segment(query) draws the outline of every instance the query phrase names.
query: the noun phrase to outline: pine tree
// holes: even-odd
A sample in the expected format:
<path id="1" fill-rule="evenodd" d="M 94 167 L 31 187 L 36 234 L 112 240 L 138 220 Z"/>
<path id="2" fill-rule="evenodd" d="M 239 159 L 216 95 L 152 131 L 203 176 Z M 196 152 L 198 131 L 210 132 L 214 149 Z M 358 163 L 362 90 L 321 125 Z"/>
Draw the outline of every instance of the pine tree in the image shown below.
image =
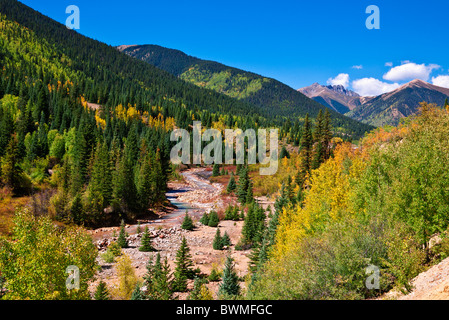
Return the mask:
<path id="1" fill-rule="evenodd" d="M 187 210 L 184 219 L 182 223 L 181 228 L 185 230 L 193 230 L 194 228 L 194 224 L 192 219 L 189 215 Z"/>
<path id="2" fill-rule="evenodd" d="M 23 172 L 19 164 L 19 153 L 17 135 L 13 134 L 7 146 L 5 155 L 2 162 L 1 171 L 3 183 L 7 186 L 13 189 L 15 194 L 20 194 L 25 192 L 29 188 L 24 182 L 26 181 L 23 176 Z"/>
<path id="3" fill-rule="evenodd" d="M 323 132 L 322 134 L 323 138 L 324 156 L 324 160 L 326 160 L 330 158 L 331 144 L 332 137 L 333 137 L 331 125 L 331 120 L 330 113 L 328 109 L 327 108 L 324 115 Z"/>
<path id="4" fill-rule="evenodd" d="M 208 276 L 208 280 L 212 282 L 220 281 L 221 279 L 221 275 L 220 273 L 215 266 L 214 266 L 211 271 L 210 275 Z"/>
<path id="5" fill-rule="evenodd" d="M 283 146 L 280 153 L 279 159 L 290 158 L 290 155 L 285 146 Z"/>
<path id="6" fill-rule="evenodd" d="M 104 207 L 108 206 L 112 198 L 112 179 L 111 166 L 109 160 L 109 151 L 107 146 L 104 142 L 103 144 L 97 144 L 92 170 L 91 179 L 89 186 L 92 193 L 98 193 L 101 197 L 103 201 L 102 206 Z"/>
<path id="7" fill-rule="evenodd" d="M 121 248 L 127 248 L 128 246 L 128 240 L 126 239 L 125 224 L 123 219 L 121 222 L 119 235 L 117 241 L 117 242 Z"/>
<path id="8" fill-rule="evenodd" d="M 155 187 L 154 174 L 153 169 L 151 165 L 151 158 L 148 154 L 146 148 L 146 144 L 143 143 L 141 154 L 138 165 L 136 169 L 136 178 L 135 176 L 137 196 L 139 205 L 139 210 L 144 211 L 150 206 L 153 201 L 153 195 L 155 192 Z"/>
<path id="9" fill-rule="evenodd" d="M 240 174 L 242 168 L 242 165 L 241 164 L 237 164 L 236 166 L 236 170 L 235 174 L 237 175 L 241 175 Z"/>
<path id="10" fill-rule="evenodd" d="M 155 251 L 154 247 L 152 245 L 152 241 L 150 236 L 148 227 L 145 227 L 144 233 L 143 233 L 141 241 L 141 246 L 139 247 L 139 251 L 144 252 L 148 252 Z"/>
<path id="11" fill-rule="evenodd" d="M 71 209 L 70 207 L 70 212 L 71 218 L 73 222 L 74 223 L 79 225 L 80 223 L 81 225 L 84 220 L 84 209 L 81 197 L 79 193 L 77 193 L 72 202 Z"/>
<path id="12" fill-rule="evenodd" d="M 216 211 L 212 211 L 209 213 L 209 217 L 208 226 L 211 227 L 217 227 L 219 223 L 219 219 L 218 215 Z"/>
<path id="13" fill-rule="evenodd" d="M 207 212 L 205 212 L 200 220 L 200 224 L 201 222 L 202 224 L 207 226 L 209 223 L 209 214 L 208 216 Z"/>
<path id="14" fill-rule="evenodd" d="M 231 193 L 235 191 L 237 186 L 235 180 L 234 174 L 231 171 L 231 174 L 229 182 L 227 186 L 227 193 Z"/>
<path id="15" fill-rule="evenodd" d="M 205 280 L 201 278 L 197 277 L 195 277 L 193 290 L 192 290 L 187 298 L 187 300 L 202 300 L 201 290 L 205 282 Z"/>
<path id="16" fill-rule="evenodd" d="M 213 241 L 213 249 L 216 250 L 222 250 L 223 248 L 221 233 L 219 228 L 217 228 L 216 234 Z"/>
<path id="17" fill-rule="evenodd" d="M 144 283 L 147 288 L 147 298 L 150 300 L 171 300 L 173 295 L 172 290 L 170 286 L 171 279 L 170 272 L 170 268 L 166 257 L 162 265 L 160 254 L 158 253 L 156 258 L 156 262 L 153 264 L 153 257 L 151 257 L 147 265 L 147 272 L 144 277 Z"/>
<path id="18" fill-rule="evenodd" d="M 306 176 L 310 173 L 311 165 L 311 160 L 313 141 L 310 122 L 308 114 L 307 114 L 304 121 L 302 137 L 301 144 L 300 158 L 301 158 L 300 170 L 299 171 L 296 179 L 296 183 L 301 187 L 303 186 Z"/>
<path id="19" fill-rule="evenodd" d="M 239 179 L 236 193 L 238 198 L 238 200 L 241 204 L 245 204 L 247 199 L 248 188 L 250 183 L 249 178 L 248 169 L 249 168 L 245 167 L 240 170 L 240 172 Z"/>
<path id="20" fill-rule="evenodd" d="M 97 287 L 94 295 L 94 299 L 97 300 L 109 300 L 109 293 L 105 282 L 104 281 L 100 281 Z"/>
<path id="21" fill-rule="evenodd" d="M 229 254 L 225 263 L 225 267 L 223 271 L 223 280 L 219 288 L 219 295 L 224 298 L 231 296 L 235 296 L 239 295 L 241 290 L 238 277 L 235 271 L 233 260 Z"/>
<path id="22" fill-rule="evenodd" d="M 131 296 L 131 300 L 145 300 L 145 297 L 142 291 L 141 292 L 141 288 L 139 284 L 140 283 L 137 283 Z"/>
<path id="23" fill-rule="evenodd" d="M 141 229 L 140 220 L 137 225 L 136 231 L 138 235 L 139 234 L 142 232 Z"/>
<path id="24" fill-rule="evenodd" d="M 248 186 L 246 198 L 246 203 L 249 204 L 254 202 L 253 189 L 253 184 L 251 180 L 250 180 L 248 184 Z"/>
<path id="25" fill-rule="evenodd" d="M 176 267 L 174 273 L 174 279 L 172 285 L 172 290 L 176 292 L 182 292 L 186 291 L 187 287 L 187 279 L 191 278 L 193 273 L 192 269 L 193 265 L 192 258 L 190 254 L 190 248 L 189 248 L 185 237 L 183 237 L 180 248 L 178 249 L 176 257 Z"/>
<path id="26" fill-rule="evenodd" d="M 219 176 L 220 174 L 220 168 L 219 164 L 214 164 L 213 167 L 213 171 L 212 176 L 215 177 Z"/>
<path id="27" fill-rule="evenodd" d="M 225 233 L 221 239 L 221 243 L 222 247 L 230 247 L 232 245 L 231 240 L 227 232 L 225 232 Z"/>

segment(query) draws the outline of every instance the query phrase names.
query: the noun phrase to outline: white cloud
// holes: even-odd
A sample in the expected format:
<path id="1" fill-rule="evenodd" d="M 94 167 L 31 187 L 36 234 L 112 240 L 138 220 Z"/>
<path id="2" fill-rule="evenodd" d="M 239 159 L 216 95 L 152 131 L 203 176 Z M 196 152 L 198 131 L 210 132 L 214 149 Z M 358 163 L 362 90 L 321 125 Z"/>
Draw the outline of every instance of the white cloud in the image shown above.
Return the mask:
<path id="1" fill-rule="evenodd" d="M 428 81 L 431 72 L 435 69 L 441 68 L 440 66 L 435 64 L 428 64 L 430 65 L 422 64 L 417 64 L 412 62 L 404 61 L 402 65 L 394 67 L 387 72 L 383 77 L 383 79 L 391 81 L 404 81 L 418 79 Z"/>
<path id="2" fill-rule="evenodd" d="M 434 85 L 446 88 L 449 88 L 449 75 L 439 75 L 441 76 L 433 77 L 432 78 L 432 84 L 434 84 Z"/>
<path id="3" fill-rule="evenodd" d="M 362 96 L 376 96 L 384 93 L 389 92 L 394 90 L 400 86 L 398 83 L 392 83 L 392 84 L 384 82 L 374 78 L 370 77 L 371 78 L 364 78 L 355 80 L 352 82 L 352 86 L 353 90 Z"/>
<path id="4" fill-rule="evenodd" d="M 360 70 L 363 69 L 363 65 L 355 65 L 351 67 L 354 69 Z"/>
<path id="5" fill-rule="evenodd" d="M 393 62 L 386 62 L 385 65 L 387 67 L 392 67 L 393 66 Z"/>
<path id="6" fill-rule="evenodd" d="M 349 84 L 349 74 L 341 73 L 334 78 L 330 78 L 326 81 L 330 85 L 341 85 L 347 88 Z"/>

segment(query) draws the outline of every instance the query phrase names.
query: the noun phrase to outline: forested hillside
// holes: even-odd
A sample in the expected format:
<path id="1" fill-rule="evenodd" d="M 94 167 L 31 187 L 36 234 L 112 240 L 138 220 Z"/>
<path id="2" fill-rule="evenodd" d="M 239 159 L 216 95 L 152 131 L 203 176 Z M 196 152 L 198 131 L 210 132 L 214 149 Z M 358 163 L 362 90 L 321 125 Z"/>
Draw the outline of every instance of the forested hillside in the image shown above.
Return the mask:
<path id="1" fill-rule="evenodd" d="M 174 126 L 188 128 L 193 119 L 201 119 L 205 125 L 217 121 L 244 128 L 268 124 L 252 105 L 238 101 L 221 94 L 194 86 L 150 65 L 131 58 L 106 45 L 83 36 L 13 0 L 0 0 L 0 62 L 2 66 L 0 88 L 0 155 L 2 159 L 1 174 L 2 185 L 15 195 L 27 195 L 43 190 L 50 190 L 48 210 L 58 220 L 87 225 L 116 223 L 123 218 L 134 218 L 147 213 L 149 208 L 165 201 L 166 184 L 170 173 L 169 155 L 170 149 L 169 133 Z"/>
<path id="2" fill-rule="evenodd" d="M 202 60 L 188 55 L 178 50 L 169 49 L 154 45 L 142 45 L 138 46 L 120 46 L 118 49 L 138 59 L 145 61 L 178 77 L 203 88 L 211 89 L 242 101 L 247 102 L 259 107 L 262 113 L 277 120 L 276 123 L 283 124 L 288 118 L 291 122 L 299 119 L 303 122 L 306 114 L 313 118 L 317 117 L 319 111 L 323 106 L 299 92 L 276 80 L 211 61 Z M 334 130 L 356 139 L 362 137 L 366 131 L 370 131 L 373 127 L 350 119 L 330 109 Z"/>
<path id="3" fill-rule="evenodd" d="M 356 148 L 346 143 L 339 145 L 334 152 L 334 156 L 312 172 L 306 182 L 302 201 L 292 202 L 290 184 L 285 184 L 276 205 L 276 212 L 259 245 L 259 249 L 248 297 L 258 299 L 362 299 L 376 297 L 393 288 L 405 291 L 411 290 L 409 281 L 428 266 L 438 262 L 449 255 L 447 234 L 449 213 L 448 175 L 449 153 L 447 142 L 449 123 L 449 110 L 423 103 L 418 117 L 409 118 L 397 128 L 375 130 L 363 140 L 361 148 Z M 367 278 L 366 269 L 370 266 L 378 267 L 381 286 L 373 291 L 364 284 Z M 439 242 L 429 241 L 439 234 Z"/>

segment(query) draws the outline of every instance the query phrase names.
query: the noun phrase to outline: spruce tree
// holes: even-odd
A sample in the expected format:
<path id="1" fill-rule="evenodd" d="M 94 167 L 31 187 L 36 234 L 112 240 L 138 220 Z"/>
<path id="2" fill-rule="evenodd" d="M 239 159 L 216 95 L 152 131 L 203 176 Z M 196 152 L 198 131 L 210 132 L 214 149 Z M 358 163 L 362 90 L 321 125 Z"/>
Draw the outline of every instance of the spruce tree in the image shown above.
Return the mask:
<path id="1" fill-rule="evenodd" d="M 70 210 L 70 212 L 71 218 L 73 222 L 74 223 L 78 225 L 83 223 L 84 219 L 84 210 L 82 201 L 81 197 L 79 193 L 78 192 L 73 200 Z"/>
<path id="2" fill-rule="evenodd" d="M 307 113 L 304 121 L 302 137 L 301 144 L 300 156 L 301 160 L 300 168 L 298 174 L 296 178 L 296 183 L 301 187 L 303 186 L 306 177 L 309 172 L 310 174 L 311 164 L 311 159 L 313 143 L 312 131 L 311 130 L 311 124 Z"/>
<path id="3" fill-rule="evenodd" d="M 219 176 L 220 174 L 220 168 L 219 164 L 214 164 L 213 167 L 213 171 L 212 176 L 215 177 Z"/>
<path id="4" fill-rule="evenodd" d="M 172 284 L 172 288 L 174 292 L 183 292 L 187 290 L 187 279 L 191 278 L 193 272 L 191 268 L 193 267 L 193 263 L 192 258 L 190 254 L 190 249 L 188 246 L 187 241 L 185 237 L 183 237 L 180 248 L 178 249 L 176 257 L 176 267 L 174 273 L 174 279 Z"/>
<path id="5" fill-rule="evenodd" d="M 98 193 L 103 201 L 102 206 L 107 207 L 112 199 L 112 180 L 111 165 L 109 159 L 109 151 L 107 146 L 104 142 L 103 144 L 97 144 L 96 152 L 95 152 L 90 184 L 89 183 L 89 187 L 93 193 Z"/>
<path id="6" fill-rule="evenodd" d="M 152 245 L 152 241 L 150 236 L 148 227 L 145 227 L 144 233 L 143 233 L 141 241 L 141 246 L 139 247 L 139 251 L 144 252 L 148 252 L 155 251 L 155 250 Z"/>
<path id="7" fill-rule="evenodd" d="M 231 174 L 229 182 L 227 186 L 227 193 L 231 193 L 235 191 L 237 186 L 235 180 L 234 174 L 231 171 Z"/>
<path id="8" fill-rule="evenodd" d="M 100 281 L 97 287 L 94 295 L 94 299 L 97 300 L 109 300 L 109 293 L 105 282 L 104 281 Z"/>
<path id="9" fill-rule="evenodd" d="M 156 263 L 153 262 L 153 257 L 151 257 L 147 265 L 147 272 L 144 277 L 144 283 L 147 288 L 147 298 L 150 300 L 171 300 L 173 295 L 170 285 L 171 279 L 170 268 L 166 257 L 162 265 L 159 252 L 156 257 Z"/>
<path id="10" fill-rule="evenodd" d="M 332 132 L 331 121 L 330 113 L 328 109 L 326 109 L 324 116 L 323 131 L 322 135 L 323 139 L 324 155 L 324 160 L 326 160 L 330 158 L 331 154 L 330 155 L 331 145 L 331 141 L 333 136 Z"/>
<path id="11" fill-rule="evenodd" d="M 238 277 L 236 273 L 232 257 L 229 255 L 225 263 L 225 267 L 223 271 L 223 279 L 220 285 L 219 290 L 219 295 L 224 298 L 232 296 L 238 296 L 240 293 L 241 287 L 240 289 L 239 281 Z"/>
<path id="12" fill-rule="evenodd" d="M 200 220 L 200 224 L 201 222 L 202 224 L 207 226 L 209 223 L 209 214 L 208 216 L 207 212 L 205 212 Z"/>
<path id="13" fill-rule="evenodd" d="M 290 158 L 290 155 L 285 146 L 283 146 L 280 153 L 279 159 Z"/>
<path id="14" fill-rule="evenodd" d="M 185 230 L 193 230 L 194 228 L 194 224 L 192 219 L 189 215 L 187 211 L 186 212 L 184 219 L 182 223 L 181 228 Z"/>
<path id="15" fill-rule="evenodd" d="M 122 248 L 127 248 L 128 246 L 128 240 L 126 239 L 125 224 L 123 219 L 121 222 L 119 235 L 117 241 L 118 245 Z"/>
<path id="16" fill-rule="evenodd" d="M 217 227 L 219 223 L 219 219 L 218 215 L 216 211 L 212 211 L 209 213 L 209 217 L 208 226 L 211 227 Z"/>
<path id="17" fill-rule="evenodd" d="M 216 250 L 222 250 L 223 248 L 221 233 L 219 228 L 217 228 L 216 234 L 213 241 L 213 249 Z"/>
<path id="18" fill-rule="evenodd" d="M 248 186 L 246 198 L 246 203 L 249 204 L 254 202 L 253 189 L 253 184 L 251 180 L 250 180 L 248 184 Z"/>
<path id="19" fill-rule="evenodd" d="M 146 300 L 144 295 L 139 284 L 140 283 L 137 283 L 131 296 L 131 300 Z"/>
<path id="20" fill-rule="evenodd" d="M 18 152 L 19 154 L 17 135 L 15 134 L 11 137 L 7 146 L 5 155 L 2 162 L 1 170 L 3 183 L 7 186 L 13 189 L 14 193 L 17 194 L 21 193 L 22 189 L 21 180 L 22 170 L 19 164 L 19 159 Z"/>
<path id="21" fill-rule="evenodd" d="M 201 290 L 205 282 L 205 280 L 201 278 L 197 277 L 195 277 L 193 290 L 192 290 L 187 298 L 187 300 L 201 300 Z"/>
<path id="22" fill-rule="evenodd" d="M 249 168 L 245 167 L 240 170 L 238 185 L 236 193 L 238 198 L 238 200 L 241 204 L 245 204 L 246 203 L 248 190 L 249 184 L 249 178 L 248 169 Z"/>
<path id="23" fill-rule="evenodd" d="M 221 243 L 222 247 L 230 247 L 232 245 L 231 240 L 227 232 L 225 232 L 225 233 L 221 239 Z"/>

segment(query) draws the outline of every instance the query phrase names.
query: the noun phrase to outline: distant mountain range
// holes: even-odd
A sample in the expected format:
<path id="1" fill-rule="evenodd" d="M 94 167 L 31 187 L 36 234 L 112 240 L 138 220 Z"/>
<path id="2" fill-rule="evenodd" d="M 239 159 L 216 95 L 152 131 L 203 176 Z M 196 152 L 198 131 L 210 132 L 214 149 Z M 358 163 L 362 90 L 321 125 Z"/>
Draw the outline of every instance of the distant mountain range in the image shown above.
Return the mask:
<path id="1" fill-rule="evenodd" d="M 312 119 L 317 116 L 320 109 L 323 109 L 323 105 L 292 88 L 274 79 L 265 77 L 254 73 L 235 68 L 213 61 L 204 60 L 190 56 L 181 51 L 154 45 L 124 45 L 116 47 L 118 50 L 168 72 L 179 78 L 203 88 L 212 90 L 259 107 L 263 114 L 268 114 L 279 119 L 284 118 L 303 120 L 307 112 Z M 355 137 L 363 136 L 364 132 L 371 130 L 373 127 L 347 117 L 333 108 L 329 108 L 331 113 L 334 128 L 340 131 Z"/>
<path id="2" fill-rule="evenodd" d="M 436 86 L 421 80 L 414 80 L 390 92 L 374 97 L 361 97 L 356 93 L 346 89 L 341 86 L 323 86 L 316 83 L 310 86 L 298 90 L 318 102 L 326 106 L 344 114 L 352 118 L 374 126 L 393 125 L 397 125 L 401 118 L 409 116 L 416 113 L 419 107 L 420 102 L 434 103 L 441 106 L 449 96 L 449 89 Z"/>
<path id="3" fill-rule="evenodd" d="M 324 86 L 317 83 L 311 84 L 313 85 L 297 90 L 300 92 L 320 103 L 325 106 L 343 114 L 348 112 L 361 105 L 360 100 L 361 97 L 356 93 L 352 91 L 345 89 L 345 87 L 341 85 L 330 86 Z"/>

